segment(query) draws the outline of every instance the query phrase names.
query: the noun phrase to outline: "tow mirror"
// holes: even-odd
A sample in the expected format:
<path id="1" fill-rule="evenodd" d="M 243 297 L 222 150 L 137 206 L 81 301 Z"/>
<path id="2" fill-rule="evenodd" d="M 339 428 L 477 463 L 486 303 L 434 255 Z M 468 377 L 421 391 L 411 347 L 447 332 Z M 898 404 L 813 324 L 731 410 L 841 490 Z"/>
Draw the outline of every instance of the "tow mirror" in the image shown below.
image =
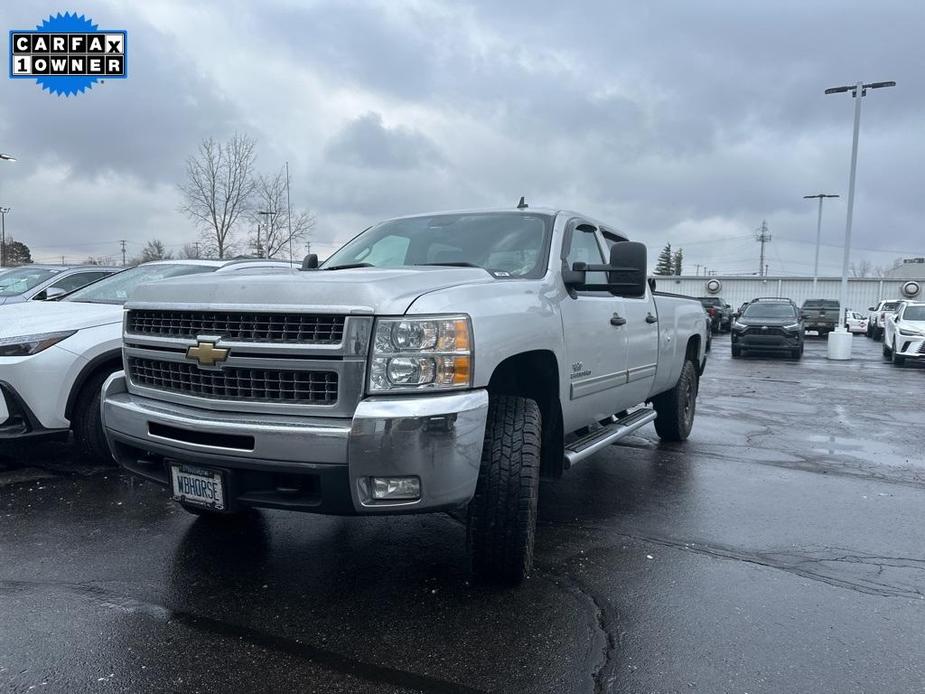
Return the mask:
<path id="1" fill-rule="evenodd" d="M 318 258 L 317 254 L 311 253 L 306 255 L 302 263 L 301 270 L 316 270 L 319 266 Z"/>
<path id="2" fill-rule="evenodd" d="M 617 242 L 610 248 L 610 262 L 606 265 L 592 265 L 581 262 L 575 262 L 570 269 L 563 269 L 563 280 L 567 287 L 587 291 L 607 291 L 617 296 L 638 297 L 644 296 L 648 282 L 646 271 L 647 253 L 645 245 L 640 242 Z M 607 282 L 603 284 L 587 284 L 587 272 L 606 272 Z"/>

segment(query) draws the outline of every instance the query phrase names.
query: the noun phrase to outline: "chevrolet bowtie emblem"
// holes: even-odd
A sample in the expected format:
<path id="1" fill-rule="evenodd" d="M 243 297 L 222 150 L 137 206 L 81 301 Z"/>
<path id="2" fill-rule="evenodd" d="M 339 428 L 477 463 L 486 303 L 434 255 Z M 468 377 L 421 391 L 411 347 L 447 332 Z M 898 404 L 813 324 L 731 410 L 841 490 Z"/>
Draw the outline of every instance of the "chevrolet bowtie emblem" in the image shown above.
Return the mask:
<path id="1" fill-rule="evenodd" d="M 226 359 L 229 353 L 229 349 L 216 348 L 215 343 L 211 342 L 199 342 L 196 346 L 191 346 L 187 349 L 186 356 L 189 359 L 196 360 L 201 366 L 211 366 Z"/>

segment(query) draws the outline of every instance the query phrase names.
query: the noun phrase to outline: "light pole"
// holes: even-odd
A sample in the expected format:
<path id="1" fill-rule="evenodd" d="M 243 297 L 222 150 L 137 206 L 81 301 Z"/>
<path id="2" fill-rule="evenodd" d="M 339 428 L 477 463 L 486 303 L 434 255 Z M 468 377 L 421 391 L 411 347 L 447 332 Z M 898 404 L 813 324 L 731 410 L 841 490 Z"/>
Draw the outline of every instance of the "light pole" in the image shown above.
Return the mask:
<path id="1" fill-rule="evenodd" d="M 0 207 L 0 267 L 5 267 L 5 250 L 6 246 L 5 239 L 5 214 L 10 211 L 10 208 L 4 208 Z M 6 161 L 13 162 L 17 161 L 16 158 L 8 154 L 0 152 L 0 161 Z"/>
<path id="2" fill-rule="evenodd" d="M 267 241 L 270 242 L 270 235 L 272 220 L 273 216 L 277 214 L 276 211 L 265 211 L 258 211 L 258 215 L 264 216 L 266 222 L 265 227 L 267 230 Z M 257 253 L 258 257 L 263 257 L 261 250 L 259 232 L 259 224 L 258 224 L 257 247 Z"/>
<path id="3" fill-rule="evenodd" d="M 848 272 L 853 215 L 861 108 L 862 99 L 867 93 L 867 89 L 876 89 L 896 86 L 895 80 L 865 84 L 861 82 L 851 85 L 829 88 L 824 91 L 825 95 L 850 92 L 855 101 L 852 149 L 849 182 L 845 238 L 841 284 L 841 293 L 839 317 L 839 323 L 836 329 L 838 335 L 835 340 L 841 340 L 847 345 L 847 350 L 840 350 L 840 358 L 850 359 L 850 332 L 847 340 L 843 340 L 845 329 L 847 311 L 848 285 Z M 829 334 L 829 356 L 833 358 L 832 337 L 834 333 Z"/>
<path id="4" fill-rule="evenodd" d="M 840 196 L 836 194 L 821 194 L 805 195 L 803 199 L 811 199 L 818 198 L 818 213 L 814 269 L 813 277 L 814 279 L 814 284 L 818 277 L 819 254 L 820 250 L 821 230 L 823 200 L 826 198 L 839 198 Z"/>
<path id="5" fill-rule="evenodd" d="M 5 215 L 11 211 L 11 208 L 7 207 L 0 207 L 0 268 L 5 267 L 6 253 L 5 226 Z"/>

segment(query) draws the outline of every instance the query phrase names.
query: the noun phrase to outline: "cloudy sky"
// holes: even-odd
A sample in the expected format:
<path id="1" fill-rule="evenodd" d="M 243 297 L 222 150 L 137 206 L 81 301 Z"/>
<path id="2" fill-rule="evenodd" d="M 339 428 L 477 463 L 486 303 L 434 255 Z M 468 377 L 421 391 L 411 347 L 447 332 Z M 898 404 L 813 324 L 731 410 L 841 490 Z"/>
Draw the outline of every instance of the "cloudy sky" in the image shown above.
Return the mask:
<path id="1" fill-rule="evenodd" d="M 270 173 L 290 161 L 293 206 L 312 209 L 317 219 L 312 246 L 323 256 L 372 221 L 405 213 L 484 206 L 513 206 L 521 194 L 532 204 L 577 209 L 618 226 L 656 252 L 666 241 L 684 248 L 688 272 L 698 264 L 723 273 L 754 272 L 759 264 L 754 231 L 765 219 L 774 237 L 766 253 L 771 274 L 811 274 L 817 209 L 803 194 L 840 193 L 843 198 L 827 202 L 823 228 L 822 272 L 840 274 L 853 113 L 850 95 L 823 96 L 824 88 L 858 81 L 896 80 L 899 85 L 864 98 L 853 257 L 883 266 L 898 256 L 925 255 L 925 174 L 925 5 L 911 0 L 870 2 L 839 0 L 591 2 L 465 2 L 450 0 L 211 2 L 89 0 L 66 8 L 35 1 L 2 4 L 2 29 L 31 28 L 53 12 L 76 9 L 106 28 L 128 29 L 130 76 L 67 99 L 47 94 L 31 81 L 4 79 L 0 88 L 0 150 L 17 156 L 17 163 L 0 163 L 0 205 L 11 207 L 6 229 L 31 247 L 36 260 L 118 255 L 119 239 L 126 238 L 130 254 L 154 237 L 177 249 L 197 236 L 196 228 L 177 209 L 185 159 L 203 138 L 245 133 L 257 139 L 257 168 Z"/>

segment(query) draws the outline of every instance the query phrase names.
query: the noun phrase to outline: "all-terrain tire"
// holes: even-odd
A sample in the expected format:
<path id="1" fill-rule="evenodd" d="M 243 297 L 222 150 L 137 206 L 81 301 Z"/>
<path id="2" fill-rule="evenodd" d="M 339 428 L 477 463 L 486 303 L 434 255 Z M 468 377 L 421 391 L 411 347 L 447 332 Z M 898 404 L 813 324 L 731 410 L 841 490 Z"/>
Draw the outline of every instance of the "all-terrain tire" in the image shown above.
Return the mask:
<path id="1" fill-rule="evenodd" d="M 101 402 L 101 391 L 104 381 L 111 375 L 107 370 L 91 377 L 83 386 L 75 402 L 71 420 L 71 425 L 78 453 L 83 459 L 100 464 L 115 464 L 103 431 L 100 409 Z"/>
<path id="2" fill-rule="evenodd" d="M 695 364 L 689 360 L 684 363 L 679 379 L 674 388 L 655 397 L 652 402 L 657 415 L 655 426 L 656 432 L 663 441 L 683 441 L 687 439 L 692 428 L 696 409 L 696 401 L 699 388 L 699 378 Z"/>
<path id="3" fill-rule="evenodd" d="M 475 573 L 484 579 L 509 584 L 518 584 L 529 575 L 532 565 L 541 456 L 542 426 L 541 414 L 536 401 L 518 396 L 493 396 L 490 400 L 479 474 L 475 494 L 468 507 L 467 528 L 467 542 Z"/>

